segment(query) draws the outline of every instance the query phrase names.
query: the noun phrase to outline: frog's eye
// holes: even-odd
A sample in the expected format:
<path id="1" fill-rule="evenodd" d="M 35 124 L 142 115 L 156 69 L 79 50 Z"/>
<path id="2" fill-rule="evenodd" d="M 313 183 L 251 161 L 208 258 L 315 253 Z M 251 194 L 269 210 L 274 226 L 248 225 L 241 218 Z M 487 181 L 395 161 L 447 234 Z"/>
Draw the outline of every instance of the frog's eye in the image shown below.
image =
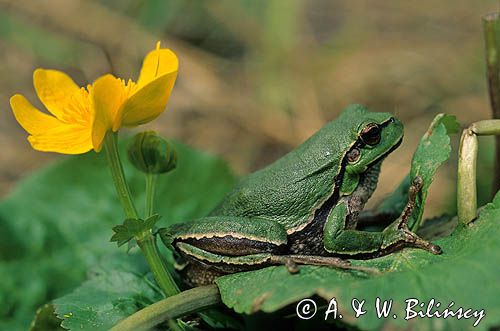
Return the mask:
<path id="1" fill-rule="evenodd" d="M 381 138 L 381 132 L 380 128 L 377 124 L 373 123 L 369 123 L 363 130 L 360 135 L 361 140 L 366 144 L 371 146 L 375 145 L 379 143 Z"/>
<path id="2" fill-rule="evenodd" d="M 352 148 L 347 154 L 347 159 L 349 163 L 354 163 L 359 160 L 360 154 L 361 154 L 359 149 L 357 148 Z"/>

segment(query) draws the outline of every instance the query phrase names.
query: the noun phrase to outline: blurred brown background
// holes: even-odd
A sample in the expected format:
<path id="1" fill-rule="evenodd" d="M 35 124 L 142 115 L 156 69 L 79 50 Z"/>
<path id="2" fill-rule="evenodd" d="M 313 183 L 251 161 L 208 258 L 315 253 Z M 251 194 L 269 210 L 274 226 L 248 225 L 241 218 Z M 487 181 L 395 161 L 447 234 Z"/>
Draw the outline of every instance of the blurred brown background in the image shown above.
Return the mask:
<path id="1" fill-rule="evenodd" d="M 333 119 L 349 103 L 364 103 L 374 110 L 394 112 L 406 126 L 405 142 L 384 164 L 377 196 L 382 196 L 392 190 L 408 171 L 412 154 L 419 139 L 437 112 L 454 113 L 463 124 L 490 117 L 485 78 L 484 47 L 481 22 L 482 15 L 499 9 L 499 2 L 490 0 L 402 1 L 257 0 L 200 1 L 196 0 L 115 0 L 111 1 L 83 0 L 0 0 L 0 151 L 0 196 L 7 194 L 21 178 L 47 163 L 63 156 L 33 151 L 26 140 L 27 135 L 15 121 L 8 102 L 10 95 L 20 91 L 38 106 L 32 83 L 32 72 L 36 67 L 57 68 L 69 73 L 79 84 L 89 83 L 103 73 L 110 72 L 124 78 L 136 78 L 144 55 L 161 39 L 163 46 L 173 49 L 180 59 L 179 76 L 166 112 L 156 121 L 147 125 L 166 135 L 219 155 L 228 161 L 239 175 L 261 167 L 298 145 L 327 121 Z M 453 206 L 456 166 L 456 149 L 452 161 L 438 174 L 429 197 L 428 214 L 438 213 Z M 489 181 L 492 164 L 490 139 L 481 139 L 480 174 Z M 488 184 L 480 185 L 480 192 L 489 193 Z"/>

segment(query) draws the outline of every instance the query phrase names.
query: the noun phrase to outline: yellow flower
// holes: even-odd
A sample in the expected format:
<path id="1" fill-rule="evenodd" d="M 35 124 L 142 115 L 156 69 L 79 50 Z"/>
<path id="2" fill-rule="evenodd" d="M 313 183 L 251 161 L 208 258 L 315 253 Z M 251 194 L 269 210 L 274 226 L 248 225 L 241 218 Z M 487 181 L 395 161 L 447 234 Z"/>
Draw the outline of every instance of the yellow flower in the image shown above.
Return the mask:
<path id="1" fill-rule="evenodd" d="M 104 137 L 108 130 L 116 131 L 123 126 L 135 126 L 149 122 L 161 114 L 166 106 L 177 75 L 178 67 L 178 60 L 175 54 L 168 49 L 161 49 L 158 42 L 156 49 L 148 53 L 144 59 L 137 84 L 130 80 L 126 82 L 109 74 L 99 78 L 90 86 L 79 88 L 70 77 L 60 71 L 43 69 L 36 69 L 33 76 L 35 90 L 41 102 L 53 116 L 42 112 L 35 108 L 24 96 L 17 94 L 10 98 L 10 102 L 15 118 L 30 135 L 28 139 L 34 149 L 67 154 L 81 154 L 93 149 L 97 152 L 101 150 Z"/>

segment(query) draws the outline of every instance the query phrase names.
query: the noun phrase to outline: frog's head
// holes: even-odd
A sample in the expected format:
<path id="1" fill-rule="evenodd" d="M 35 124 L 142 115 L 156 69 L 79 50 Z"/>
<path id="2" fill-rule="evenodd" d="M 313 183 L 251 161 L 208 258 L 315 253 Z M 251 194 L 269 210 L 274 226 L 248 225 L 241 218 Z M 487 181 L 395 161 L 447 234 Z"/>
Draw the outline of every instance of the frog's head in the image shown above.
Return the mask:
<path id="1" fill-rule="evenodd" d="M 339 122 L 348 133 L 348 138 L 344 140 L 342 163 L 343 173 L 340 191 L 342 195 L 350 194 L 358 185 L 362 175 L 369 172 L 374 165 L 379 165 L 383 159 L 400 145 L 403 137 L 403 124 L 389 113 L 369 112 L 366 107 L 358 105 L 352 105 L 345 110 L 339 118 Z M 375 175 L 378 177 L 378 170 Z M 374 185 L 371 189 L 375 189 Z"/>
<path id="2" fill-rule="evenodd" d="M 363 174 L 369 170 L 391 152 L 398 147 L 402 140 L 403 134 L 403 125 L 389 113 L 370 112 L 365 106 L 354 104 L 346 108 L 337 119 L 327 124 L 320 130 L 295 150 L 271 165 L 272 178 L 280 182 L 286 182 L 294 178 L 295 182 L 310 183 L 310 190 L 316 192 L 320 198 L 331 192 L 330 182 L 324 180 L 334 178 L 336 186 L 341 186 L 341 194 L 349 194 L 356 188 Z M 278 174 L 283 174 L 286 179 L 282 178 Z M 269 181 L 268 176 L 265 181 Z"/>
<path id="3" fill-rule="evenodd" d="M 399 146 L 402 140 L 404 131 L 402 123 L 389 113 L 379 113 L 366 111 L 366 107 L 358 108 L 354 111 L 348 109 L 347 115 L 356 116 L 357 120 L 351 121 L 357 125 L 351 126 L 351 131 L 352 143 L 345 155 L 345 169 L 348 173 L 355 174 L 362 174 L 372 165 L 380 161 Z"/>

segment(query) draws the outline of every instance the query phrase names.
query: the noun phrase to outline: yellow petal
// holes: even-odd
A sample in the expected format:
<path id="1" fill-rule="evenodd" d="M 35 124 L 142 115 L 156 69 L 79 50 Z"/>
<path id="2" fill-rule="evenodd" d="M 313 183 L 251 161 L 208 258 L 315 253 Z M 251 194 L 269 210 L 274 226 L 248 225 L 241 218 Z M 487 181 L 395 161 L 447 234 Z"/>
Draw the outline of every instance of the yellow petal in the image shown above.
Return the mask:
<path id="1" fill-rule="evenodd" d="M 54 117 L 47 114 L 43 113 L 37 109 L 23 96 L 18 93 L 10 98 L 10 104 L 16 119 L 23 128 L 29 133 L 33 135 L 39 134 L 45 132 L 51 128 L 57 126 L 62 123 Z"/>
<path id="2" fill-rule="evenodd" d="M 158 77 L 178 71 L 178 59 L 174 52 L 169 49 L 160 49 L 160 42 L 158 42 L 156 49 L 148 53 L 144 59 L 139 78 L 138 83 L 139 88 L 146 85 Z"/>
<path id="3" fill-rule="evenodd" d="M 82 154 L 92 149 L 92 145 L 90 128 L 74 124 L 66 124 L 59 122 L 58 125 L 51 128 L 42 134 L 29 136 L 28 139 L 34 149 L 46 152 L 54 152 L 66 154 Z"/>
<path id="4" fill-rule="evenodd" d="M 166 106 L 177 75 L 177 71 L 159 77 L 140 89 L 125 102 L 121 111 L 121 124 L 127 126 L 133 126 L 146 123 L 152 120 L 162 113 Z"/>
<path id="5" fill-rule="evenodd" d="M 94 149 L 97 153 L 101 150 L 104 137 L 107 131 L 112 129 L 116 126 L 115 132 L 120 127 L 118 113 L 122 105 L 125 98 L 125 89 L 123 83 L 118 79 L 112 75 L 108 74 L 99 78 L 92 86 L 91 95 L 94 110 L 92 128 L 92 140 Z"/>
<path id="6" fill-rule="evenodd" d="M 79 88 L 68 75 L 60 71 L 47 69 L 36 69 L 33 75 L 34 87 L 39 98 L 48 110 L 59 119 L 62 119 L 73 116 L 75 114 L 67 114 L 68 110 L 66 106 L 71 99 L 71 96 L 79 92 Z"/>

